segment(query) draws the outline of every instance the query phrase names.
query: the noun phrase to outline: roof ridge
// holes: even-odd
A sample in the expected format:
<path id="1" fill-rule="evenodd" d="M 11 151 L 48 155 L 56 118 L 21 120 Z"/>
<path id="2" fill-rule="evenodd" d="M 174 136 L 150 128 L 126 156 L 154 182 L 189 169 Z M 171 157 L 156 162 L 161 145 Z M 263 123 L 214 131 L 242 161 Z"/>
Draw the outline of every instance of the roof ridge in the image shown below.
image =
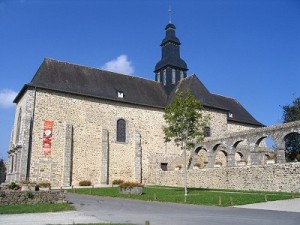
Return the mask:
<path id="1" fill-rule="evenodd" d="M 56 59 L 48 58 L 44 58 L 44 61 L 54 61 L 59 63 L 63 63 L 75 66 L 83 67 L 89 69 L 101 71 L 105 71 L 113 74 L 119 75 L 126 76 L 136 79 L 141 79 L 152 82 L 158 83 L 160 83 L 153 80 L 142 77 L 136 75 L 132 75 L 120 73 L 111 71 L 93 67 L 79 64 L 75 63 L 73 63 L 65 61 L 61 61 Z"/>
<path id="2" fill-rule="evenodd" d="M 219 94 L 214 93 L 210 93 L 217 96 L 223 97 L 234 100 L 238 102 L 236 98 L 231 97 Z"/>

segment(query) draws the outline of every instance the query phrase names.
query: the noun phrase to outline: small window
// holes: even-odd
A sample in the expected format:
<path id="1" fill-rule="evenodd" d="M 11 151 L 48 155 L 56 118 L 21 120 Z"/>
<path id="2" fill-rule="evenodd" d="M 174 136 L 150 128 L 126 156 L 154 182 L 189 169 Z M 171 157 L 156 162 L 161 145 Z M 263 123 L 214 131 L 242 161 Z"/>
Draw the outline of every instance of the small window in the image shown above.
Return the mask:
<path id="1" fill-rule="evenodd" d="M 233 113 L 231 112 L 228 113 L 229 118 L 233 118 Z"/>
<path id="2" fill-rule="evenodd" d="M 124 96 L 124 95 L 123 91 L 117 91 L 118 98 L 123 98 Z"/>
<path id="3" fill-rule="evenodd" d="M 163 171 L 167 171 L 167 167 L 168 163 L 161 163 L 161 168 Z"/>
<path id="4" fill-rule="evenodd" d="M 180 79 L 181 81 L 184 77 L 184 72 L 182 71 L 180 71 Z"/>
<path id="5" fill-rule="evenodd" d="M 164 69 L 163 74 L 163 85 L 166 86 L 166 78 L 167 80 L 166 75 L 166 69 Z"/>
<path id="6" fill-rule="evenodd" d="M 157 81 L 160 82 L 160 72 L 158 72 L 157 75 Z"/>
<path id="7" fill-rule="evenodd" d="M 211 131 L 210 127 L 204 127 L 203 133 L 204 135 L 204 137 L 210 137 L 211 135 Z"/>
<path id="8" fill-rule="evenodd" d="M 117 122 L 117 142 L 126 142 L 126 123 L 124 119 L 119 119 Z"/>
<path id="9" fill-rule="evenodd" d="M 176 82 L 176 73 L 175 69 L 172 69 L 172 84 L 175 84 Z"/>

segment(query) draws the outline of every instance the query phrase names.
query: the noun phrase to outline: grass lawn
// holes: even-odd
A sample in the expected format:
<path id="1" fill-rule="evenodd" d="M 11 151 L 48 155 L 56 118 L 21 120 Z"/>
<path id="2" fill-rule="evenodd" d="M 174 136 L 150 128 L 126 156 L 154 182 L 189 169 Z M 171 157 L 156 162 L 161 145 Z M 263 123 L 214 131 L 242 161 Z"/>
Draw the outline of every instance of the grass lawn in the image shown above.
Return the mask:
<path id="1" fill-rule="evenodd" d="M 63 203 L 59 204 L 46 204 L 26 205 L 8 205 L 0 206 L 0 214 L 11 214 L 30 213 L 34 213 L 51 212 L 55 212 L 66 211 L 75 210 L 75 207 L 70 205 L 67 203 Z"/>
<path id="2" fill-rule="evenodd" d="M 207 189 L 193 188 L 189 188 L 188 193 L 187 204 L 207 205 L 222 206 L 224 207 L 234 205 L 241 205 L 254 203 L 263 202 L 267 199 L 267 201 L 271 201 L 288 199 L 292 199 L 291 193 L 275 192 L 258 192 L 244 191 L 222 190 Z M 149 201 L 171 202 L 180 203 L 184 203 L 184 188 L 170 187 L 148 186 L 150 187 L 145 187 L 143 195 L 128 195 L 120 194 L 118 187 L 100 188 L 88 188 L 68 190 L 71 193 L 75 193 L 111 197 L 134 199 Z M 295 197 L 300 197 L 299 194 Z"/>

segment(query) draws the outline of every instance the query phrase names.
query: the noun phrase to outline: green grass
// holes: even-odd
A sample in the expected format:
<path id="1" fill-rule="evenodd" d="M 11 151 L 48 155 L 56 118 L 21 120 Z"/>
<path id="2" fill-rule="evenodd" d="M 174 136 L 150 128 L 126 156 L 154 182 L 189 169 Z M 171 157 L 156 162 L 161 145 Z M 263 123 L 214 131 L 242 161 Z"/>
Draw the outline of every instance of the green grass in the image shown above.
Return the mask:
<path id="1" fill-rule="evenodd" d="M 291 193 L 275 192 L 256 192 L 246 191 L 224 190 L 205 189 L 195 188 L 189 188 L 187 202 L 188 204 L 205 205 L 218 206 L 220 202 L 221 204 L 219 205 L 224 207 L 234 205 L 240 205 L 256 203 L 265 201 L 265 197 L 269 201 L 282 200 L 287 199 L 291 199 Z M 75 193 L 109 197 L 135 199 L 147 201 L 173 202 L 176 203 L 184 203 L 184 192 L 183 188 L 169 187 L 149 186 L 151 187 L 145 187 L 143 195 L 125 195 L 119 193 L 118 187 L 100 188 L 86 188 L 73 190 L 69 190 L 70 193 Z M 300 197 L 299 194 L 295 197 Z"/>
<path id="2" fill-rule="evenodd" d="M 30 213 L 36 213 L 51 212 L 55 212 L 66 211 L 75 210 L 75 207 L 70 205 L 66 203 L 63 203 L 59 204 L 46 204 L 26 205 L 8 205 L 0 206 L 0 214 L 11 214 Z"/>

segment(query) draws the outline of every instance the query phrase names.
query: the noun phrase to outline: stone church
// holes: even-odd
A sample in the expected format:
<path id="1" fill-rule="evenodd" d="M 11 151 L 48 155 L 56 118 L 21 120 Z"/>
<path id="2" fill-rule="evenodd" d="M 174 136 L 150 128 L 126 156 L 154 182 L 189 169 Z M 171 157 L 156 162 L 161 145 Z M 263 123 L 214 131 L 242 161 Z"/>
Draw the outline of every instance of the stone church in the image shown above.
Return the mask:
<path id="1" fill-rule="evenodd" d="M 165 124 L 163 116 L 165 107 L 170 103 L 177 92 L 189 89 L 204 107 L 204 114 L 210 115 L 210 119 L 204 131 L 206 137 L 219 137 L 233 132 L 262 127 L 263 125 L 250 115 L 244 107 L 235 99 L 211 93 L 195 75 L 187 76 L 188 67 L 186 63 L 180 56 L 180 42 L 175 33 L 176 27 L 170 22 L 165 28 L 165 37 L 160 44 L 162 51 L 162 59 L 154 66 L 155 79 L 151 80 L 102 70 L 49 59 L 44 60 L 31 81 L 23 87 L 15 99 L 16 107 L 15 120 L 12 132 L 7 165 L 7 182 L 27 180 L 35 182 L 50 182 L 53 187 L 77 185 L 83 180 L 90 180 L 93 185 L 109 184 L 116 179 L 122 179 L 128 181 L 138 181 L 147 184 L 147 180 L 153 169 L 174 170 L 183 152 L 171 142 L 165 143 L 162 129 Z"/>

